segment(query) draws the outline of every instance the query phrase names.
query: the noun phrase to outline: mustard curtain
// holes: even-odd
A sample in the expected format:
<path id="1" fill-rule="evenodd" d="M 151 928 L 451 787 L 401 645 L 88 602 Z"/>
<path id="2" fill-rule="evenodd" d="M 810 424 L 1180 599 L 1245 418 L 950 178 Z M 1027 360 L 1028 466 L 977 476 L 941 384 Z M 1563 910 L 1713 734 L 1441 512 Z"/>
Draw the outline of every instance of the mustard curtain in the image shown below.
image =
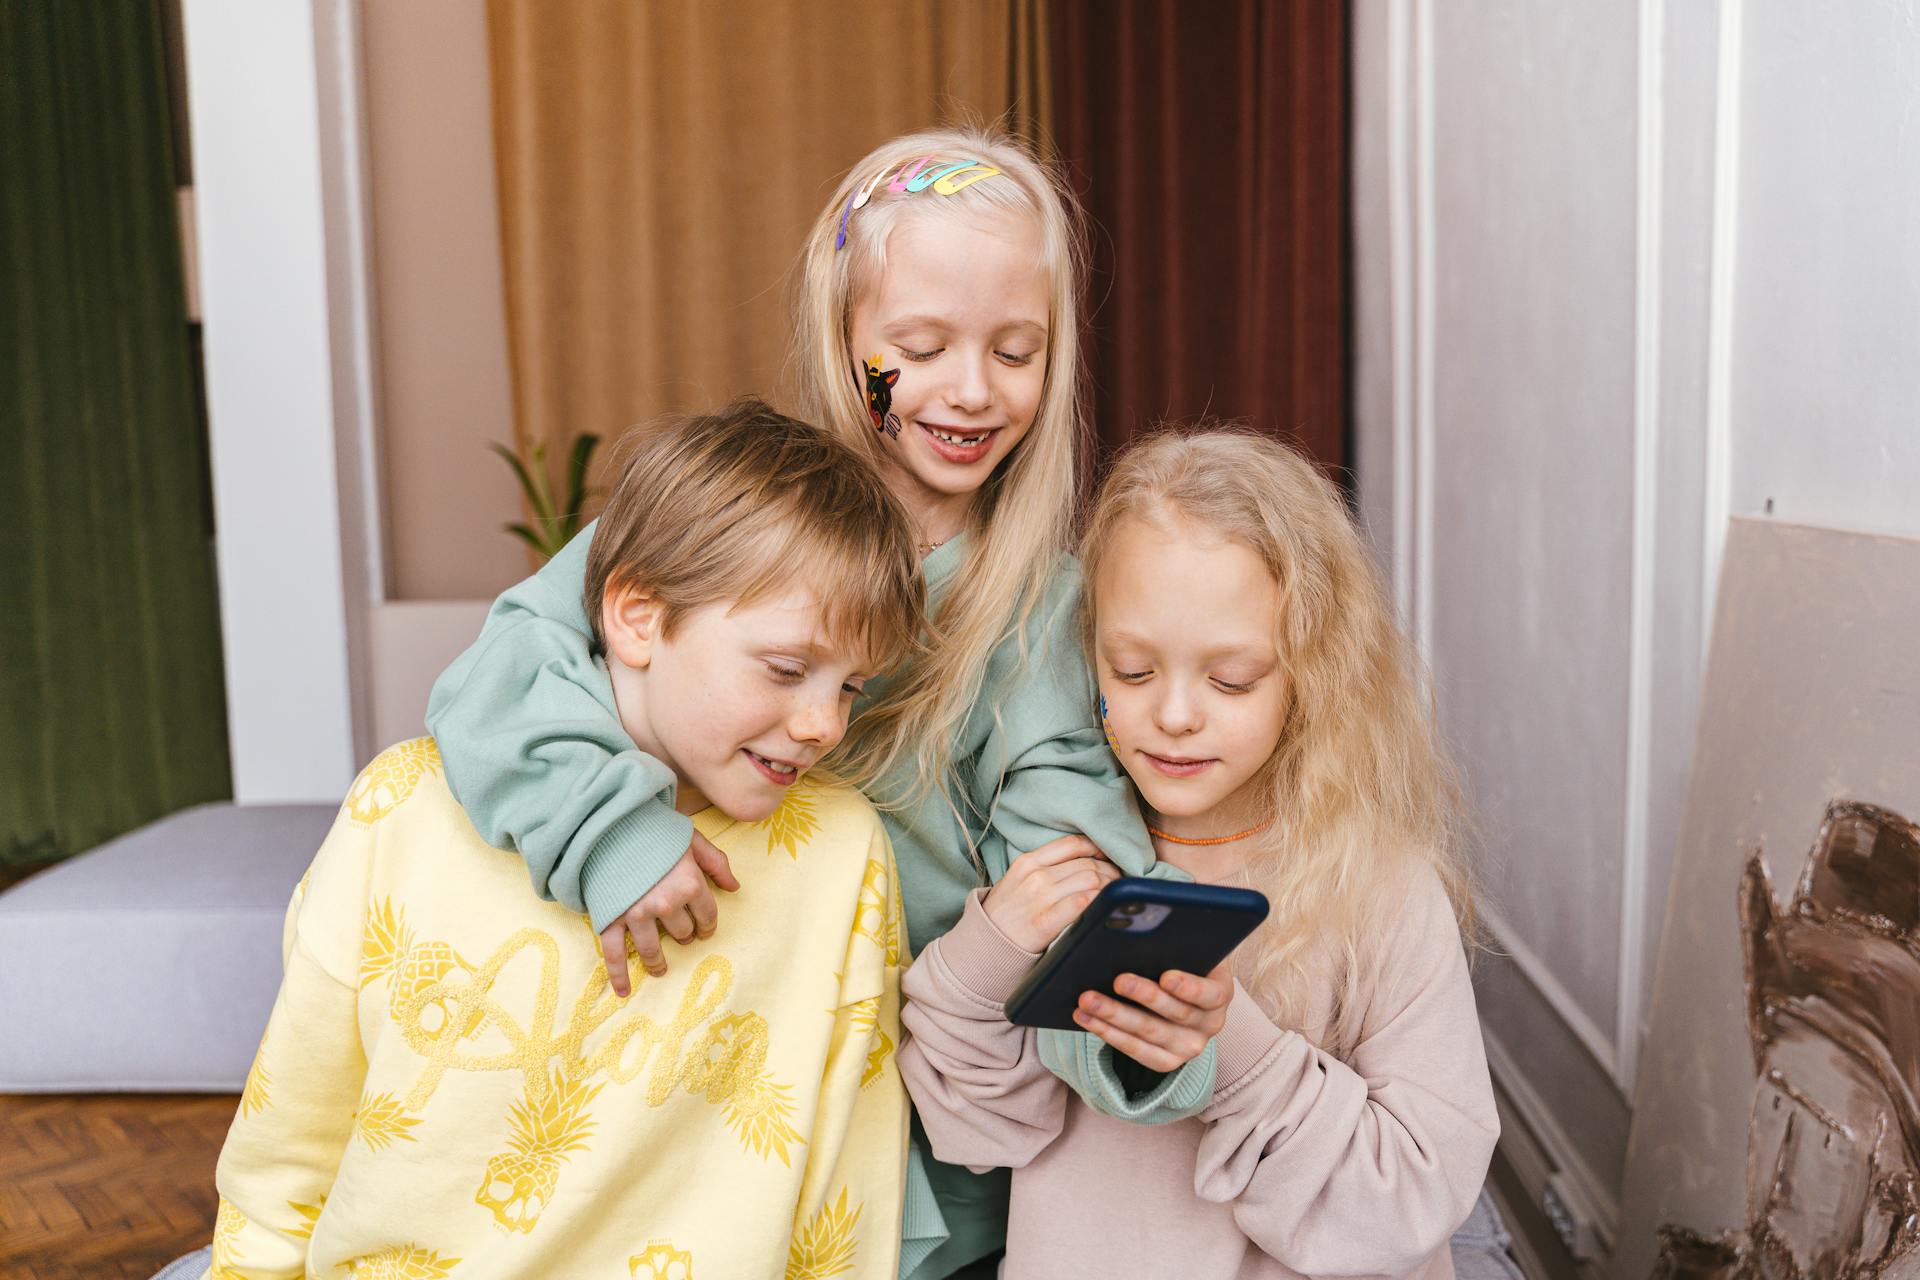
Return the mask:
<path id="1" fill-rule="evenodd" d="M 1002 120 L 1033 137 L 1048 110 L 1044 0 L 854 0 L 835 4 L 758 0 L 692 4 L 567 0 L 490 0 L 488 18 L 508 329 L 519 441 L 545 442 L 551 460 L 581 431 L 608 437 L 663 412 L 711 407 L 741 393 L 779 396 L 789 330 L 789 276 L 807 227 L 845 168 L 892 135 L 955 118 Z"/>

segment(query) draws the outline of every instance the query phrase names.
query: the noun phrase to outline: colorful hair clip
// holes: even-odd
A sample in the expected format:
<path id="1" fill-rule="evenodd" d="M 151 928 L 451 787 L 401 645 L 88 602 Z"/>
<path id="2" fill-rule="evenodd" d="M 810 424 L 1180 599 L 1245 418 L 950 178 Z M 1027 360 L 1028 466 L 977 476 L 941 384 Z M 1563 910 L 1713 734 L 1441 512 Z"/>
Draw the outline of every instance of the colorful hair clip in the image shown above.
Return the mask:
<path id="1" fill-rule="evenodd" d="M 905 187 L 908 192 L 915 193 L 935 184 L 940 180 L 957 171 L 975 166 L 978 162 L 973 159 L 967 159 L 936 170 L 927 170 L 908 180 Z"/>
<path id="2" fill-rule="evenodd" d="M 976 169 L 971 169 L 962 175 L 966 180 L 957 182 L 950 176 L 942 176 L 934 184 L 934 189 L 937 194 L 944 196 L 950 196 L 980 181 L 996 176 L 1000 176 L 1002 171 L 991 166 L 980 166 Z"/>
<path id="3" fill-rule="evenodd" d="M 904 165 L 900 172 L 888 185 L 888 191 L 896 193 L 902 193 L 921 188 L 914 188 L 909 185 L 927 163 L 935 157 L 928 155 L 911 162 L 911 171 Z"/>
<path id="4" fill-rule="evenodd" d="M 887 171 L 883 170 L 875 175 L 856 191 L 850 195 L 849 201 L 841 219 L 835 246 L 836 250 L 844 248 L 848 223 L 851 213 L 864 207 L 869 201 L 878 184 L 886 175 Z"/>
<path id="5" fill-rule="evenodd" d="M 1003 171 L 974 159 L 945 163 L 935 169 L 927 167 L 936 160 L 933 155 L 926 155 L 903 165 L 887 184 L 886 191 L 898 194 L 915 194 L 930 188 L 938 195 L 951 196 L 982 180 L 1001 175 Z M 835 243 L 835 250 L 844 249 L 851 214 L 867 205 L 887 171 L 883 170 L 850 195 L 839 223 Z"/>

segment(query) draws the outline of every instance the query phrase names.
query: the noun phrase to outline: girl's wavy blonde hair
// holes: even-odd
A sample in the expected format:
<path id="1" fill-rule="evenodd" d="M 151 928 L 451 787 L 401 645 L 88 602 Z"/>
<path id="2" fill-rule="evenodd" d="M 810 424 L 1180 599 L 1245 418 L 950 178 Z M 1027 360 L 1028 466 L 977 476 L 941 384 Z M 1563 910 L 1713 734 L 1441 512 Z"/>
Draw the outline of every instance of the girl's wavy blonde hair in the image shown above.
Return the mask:
<path id="1" fill-rule="evenodd" d="M 1235 963 L 1250 992 L 1280 1024 L 1300 1029 L 1321 1023 L 1329 1052 L 1344 1053 L 1364 1039 L 1366 1010 L 1354 996 L 1357 983 L 1375 968 L 1366 961 L 1394 925 L 1396 901 L 1416 863 L 1426 862 L 1444 884 L 1465 937 L 1475 936 L 1469 873 L 1458 847 L 1459 793 L 1422 694 L 1417 658 L 1396 625 L 1382 584 L 1338 490 L 1313 463 L 1278 441 L 1236 428 L 1169 429 L 1138 442 L 1119 457 L 1096 499 L 1080 550 L 1089 580 L 1086 639 L 1097 625 L 1097 585 L 1105 550 L 1124 521 L 1188 522 L 1249 547 L 1262 559 L 1280 588 L 1273 635 L 1291 697 L 1277 748 L 1257 779 L 1272 826 L 1248 855 L 1247 881 L 1267 894 L 1273 911 Z M 1307 1009 L 1312 993 L 1331 989 L 1332 1009 Z"/>
<path id="2" fill-rule="evenodd" d="M 1022 636 L 1068 545 L 1077 458 L 1085 428 L 1079 319 L 1087 267 L 1079 207 L 1052 168 L 997 130 L 961 126 L 908 134 L 881 145 L 854 165 L 822 209 L 801 257 L 792 365 L 799 381 L 798 413 L 833 430 L 883 472 L 889 457 L 868 413 L 848 332 L 854 304 L 883 277 L 892 231 L 908 219 L 1032 218 L 1041 236 L 1040 270 L 1049 280 L 1050 309 L 1045 380 L 1035 416 L 1026 434 L 976 494 L 969 515 L 967 559 L 953 577 L 930 625 L 926 647 L 891 683 L 886 695 L 855 718 L 839 766 L 850 776 L 876 780 L 910 757 L 915 781 L 903 794 L 874 797 L 888 807 L 906 806 L 933 792 L 944 792 L 951 744 L 957 740 L 983 683 L 989 655 L 1009 635 Z M 950 195 L 889 192 L 885 178 L 927 156 L 952 162 L 970 158 L 999 170 L 1001 176 L 973 182 Z M 877 176 L 869 202 L 846 219 L 846 246 L 835 247 L 850 196 Z"/>

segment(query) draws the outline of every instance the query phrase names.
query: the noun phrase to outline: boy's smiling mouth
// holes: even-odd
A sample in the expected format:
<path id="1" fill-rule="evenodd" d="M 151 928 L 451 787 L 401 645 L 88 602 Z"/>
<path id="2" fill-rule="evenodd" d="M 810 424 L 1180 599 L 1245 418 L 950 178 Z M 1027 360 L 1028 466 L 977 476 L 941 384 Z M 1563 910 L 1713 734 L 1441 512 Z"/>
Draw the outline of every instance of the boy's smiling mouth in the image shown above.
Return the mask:
<path id="1" fill-rule="evenodd" d="M 798 763 L 768 758 L 743 747 L 742 751 L 765 778 L 777 785 L 786 786 L 795 781 L 807 766 Z"/>

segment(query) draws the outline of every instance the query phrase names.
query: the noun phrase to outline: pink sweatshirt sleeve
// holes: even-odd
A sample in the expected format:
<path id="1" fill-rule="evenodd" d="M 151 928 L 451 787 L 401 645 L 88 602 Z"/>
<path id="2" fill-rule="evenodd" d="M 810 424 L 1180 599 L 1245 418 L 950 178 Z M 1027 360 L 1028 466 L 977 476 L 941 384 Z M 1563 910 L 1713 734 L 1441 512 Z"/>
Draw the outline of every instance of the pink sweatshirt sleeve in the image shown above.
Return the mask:
<path id="1" fill-rule="evenodd" d="M 1277 1261 L 1307 1276 L 1405 1275 L 1442 1247 L 1468 1214 L 1482 1186 L 1499 1129 L 1467 965 L 1451 907 L 1437 877 L 1427 870 L 1413 881 L 1383 964 L 1372 980 L 1367 1036 L 1345 1062 L 1318 1049 L 1297 1032 L 1277 1029 L 1238 983 L 1218 1045 L 1218 1083 L 1212 1105 L 1199 1118 L 1209 1127 L 1199 1149 L 1194 1186 L 1202 1199 L 1231 1204 L 1240 1230 Z"/>
<path id="2" fill-rule="evenodd" d="M 897 1062 L 937 1159 L 974 1168 L 1023 1167 L 1061 1133 L 1068 1096 L 1067 1086 L 1041 1063 L 1035 1031 L 1006 1022 L 1003 1003 L 1040 956 L 1017 947 L 991 922 L 980 903 L 984 892 L 978 889 L 968 898 L 958 925 L 924 949 L 904 977 L 902 1021 L 907 1033 Z"/>

